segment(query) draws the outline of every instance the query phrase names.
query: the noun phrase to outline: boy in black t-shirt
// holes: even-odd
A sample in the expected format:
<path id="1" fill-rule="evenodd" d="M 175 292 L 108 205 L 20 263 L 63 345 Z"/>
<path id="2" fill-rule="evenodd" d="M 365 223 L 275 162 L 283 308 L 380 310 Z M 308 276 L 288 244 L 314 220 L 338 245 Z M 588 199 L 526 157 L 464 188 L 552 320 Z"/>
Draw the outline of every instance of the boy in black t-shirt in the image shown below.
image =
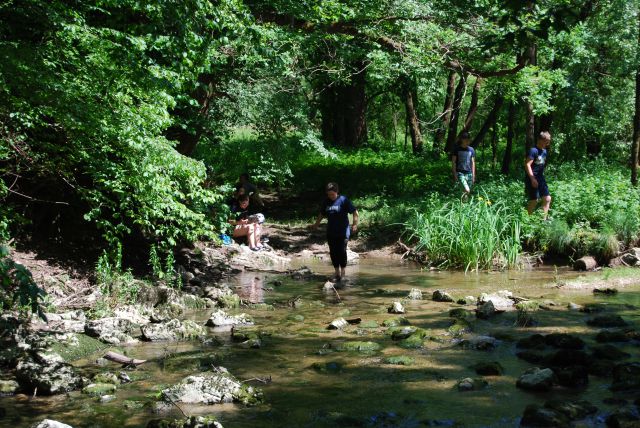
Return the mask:
<path id="1" fill-rule="evenodd" d="M 473 147 L 470 147 L 470 137 L 469 133 L 465 131 L 460 135 L 460 142 L 454 149 L 451 156 L 452 163 L 453 181 L 461 184 L 464 190 L 463 198 L 468 198 L 471 191 L 471 188 L 475 182 L 476 171 L 475 158 L 475 151 Z"/>
<path id="2" fill-rule="evenodd" d="M 552 199 L 544 175 L 544 171 L 548 154 L 547 149 L 550 146 L 551 136 L 549 132 L 541 132 L 538 137 L 536 146 L 529 150 L 525 159 L 525 187 L 529 200 L 527 208 L 529 214 L 532 214 L 536 208 L 539 201 L 542 200 L 542 207 L 545 220 L 547 217 L 550 205 Z"/>

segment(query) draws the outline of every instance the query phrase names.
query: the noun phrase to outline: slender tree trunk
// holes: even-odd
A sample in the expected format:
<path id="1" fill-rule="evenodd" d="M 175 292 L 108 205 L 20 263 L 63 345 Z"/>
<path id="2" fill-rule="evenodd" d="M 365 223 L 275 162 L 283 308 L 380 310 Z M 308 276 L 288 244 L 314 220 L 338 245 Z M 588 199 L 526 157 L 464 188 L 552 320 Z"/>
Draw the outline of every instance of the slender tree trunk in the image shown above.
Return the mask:
<path id="1" fill-rule="evenodd" d="M 527 151 L 531 148 L 536 144 L 536 128 L 535 130 L 536 120 L 532 104 L 530 101 L 526 103 L 526 109 L 527 113 L 526 120 L 526 138 L 525 142 Z M 533 45 L 529 47 L 527 53 L 528 57 L 528 61 L 530 65 L 537 65 L 537 49 L 534 43 Z"/>
<path id="2" fill-rule="evenodd" d="M 458 122 L 460 110 L 464 96 L 464 92 L 466 87 L 467 75 L 463 74 L 461 76 L 455 91 L 454 99 L 451 111 L 451 116 L 449 124 L 449 128 L 447 138 L 446 149 L 447 153 L 452 151 L 456 143 L 457 135 Z"/>
<path id="3" fill-rule="evenodd" d="M 419 125 L 419 121 L 415 106 L 417 98 L 415 95 L 415 83 L 411 78 L 406 78 L 404 86 L 404 93 L 405 103 L 407 122 L 409 126 L 412 144 L 412 150 L 414 154 L 420 153 L 422 151 L 423 147 L 422 137 Z"/>
<path id="4" fill-rule="evenodd" d="M 504 102 L 504 97 L 498 94 L 495 99 L 494 104 L 486 119 L 481 128 L 472 142 L 472 147 L 478 147 L 485 137 L 488 132 L 493 125 L 495 129 L 495 125 L 500 111 Z"/>
<path id="5" fill-rule="evenodd" d="M 482 82 L 482 78 L 477 77 L 473 89 L 469 109 L 461 132 L 467 131 L 466 132 L 470 131 L 472 124 L 478 109 L 478 103 L 480 86 Z"/>
<path id="6" fill-rule="evenodd" d="M 507 128 L 507 142 L 503 159 L 502 164 L 501 172 L 506 175 L 509 174 L 512 157 L 513 144 L 514 134 L 514 129 L 516 110 L 516 106 L 513 101 L 509 103 L 508 113 Z"/>
<path id="7" fill-rule="evenodd" d="M 455 87 L 456 87 L 456 72 L 451 70 L 447 82 L 447 88 L 441 120 L 441 125 L 436 132 L 434 140 L 434 148 L 439 149 L 441 146 L 450 122 L 452 108 L 453 104 Z"/>
<path id="8" fill-rule="evenodd" d="M 497 164 L 497 116 L 496 118 L 493 122 L 492 127 L 492 137 L 491 141 L 492 155 L 492 170 L 495 170 L 495 168 Z"/>
<path id="9" fill-rule="evenodd" d="M 637 56 L 636 84 L 635 93 L 635 105 L 634 126 L 633 139 L 631 149 L 631 154 L 630 158 L 631 164 L 631 182 L 633 186 L 638 186 L 638 167 L 640 144 L 640 52 Z M 640 50 L 640 11 L 637 18 L 639 26 L 638 39 L 638 44 L 636 48 Z"/>

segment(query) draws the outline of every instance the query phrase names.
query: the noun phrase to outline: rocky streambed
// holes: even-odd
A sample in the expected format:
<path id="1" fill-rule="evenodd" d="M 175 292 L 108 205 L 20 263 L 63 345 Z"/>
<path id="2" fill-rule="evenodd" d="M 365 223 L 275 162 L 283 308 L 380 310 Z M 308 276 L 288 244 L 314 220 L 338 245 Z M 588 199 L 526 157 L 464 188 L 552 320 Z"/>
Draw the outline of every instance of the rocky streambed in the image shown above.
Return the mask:
<path id="1" fill-rule="evenodd" d="M 63 423 L 75 427 L 168 426 L 183 427 L 283 427 L 542 426 L 637 426 L 640 422 L 636 400 L 640 395 L 640 332 L 638 325 L 640 285 L 628 280 L 621 286 L 570 286 L 581 282 L 599 284 L 600 272 L 575 280 L 576 273 L 548 270 L 470 275 L 420 271 L 417 267 L 390 260 L 363 260 L 349 268 L 348 282 L 325 288 L 327 266 L 307 259 L 312 269 L 293 269 L 264 265 L 207 280 L 207 263 L 196 270 L 185 262 L 185 272 L 191 272 L 185 294 L 167 287 L 154 288 L 139 304 L 117 308 L 111 316 L 93 319 L 80 309 L 49 315 L 49 324 L 36 324 L 28 330 L 7 314 L 1 320 L 7 332 L 10 326 L 13 334 L 4 336 L 0 359 L 3 369 L 0 384 L 0 423 L 4 426 Z M 110 351 L 132 360 L 125 365 L 103 358 Z"/>

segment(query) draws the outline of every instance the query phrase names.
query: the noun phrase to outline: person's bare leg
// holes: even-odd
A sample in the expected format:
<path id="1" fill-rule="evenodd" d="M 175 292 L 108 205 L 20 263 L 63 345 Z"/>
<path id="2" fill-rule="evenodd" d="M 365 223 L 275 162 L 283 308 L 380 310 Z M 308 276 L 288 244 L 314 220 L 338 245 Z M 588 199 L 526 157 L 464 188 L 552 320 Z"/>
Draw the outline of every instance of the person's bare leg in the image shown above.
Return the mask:
<path id="1" fill-rule="evenodd" d="M 542 207 L 544 214 L 544 219 L 547 219 L 548 213 L 550 207 L 551 201 L 552 200 L 551 196 L 545 196 L 543 199 L 543 203 Z"/>
<path id="2" fill-rule="evenodd" d="M 334 278 L 337 282 L 338 281 L 341 279 L 340 270 L 339 266 L 336 266 L 334 267 L 335 271 Z"/>
<path id="3" fill-rule="evenodd" d="M 255 236 L 255 228 L 251 225 L 250 224 L 247 237 L 248 239 L 249 246 L 250 248 L 254 248 L 256 247 Z"/>
<path id="4" fill-rule="evenodd" d="M 260 224 L 256 224 L 255 227 L 255 241 L 257 246 L 260 246 L 261 244 L 261 239 L 260 241 L 262 228 Z"/>
<path id="5" fill-rule="evenodd" d="M 528 203 L 527 210 L 530 216 L 535 210 L 538 202 L 537 200 L 530 200 Z"/>
<path id="6" fill-rule="evenodd" d="M 344 279 L 346 275 L 345 268 L 346 267 L 341 267 L 340 271 L 340 275 L 341 279 Z"/>

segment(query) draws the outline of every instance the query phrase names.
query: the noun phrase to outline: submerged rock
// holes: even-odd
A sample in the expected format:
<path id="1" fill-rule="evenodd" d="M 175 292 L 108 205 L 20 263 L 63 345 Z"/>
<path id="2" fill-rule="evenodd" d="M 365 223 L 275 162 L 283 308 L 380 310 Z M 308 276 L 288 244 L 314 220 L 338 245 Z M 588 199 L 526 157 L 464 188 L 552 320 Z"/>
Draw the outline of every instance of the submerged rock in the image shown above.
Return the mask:
<path id="1" fill-rule="evenodd" d="M 394 301 L 391 306 L 387 309 L 388 312 L 394 314 L 403 314 L 406 312 L 405 309 L 402 304 L 398 301 Z"/>
<path id="2" fill-rule="evenodd" d="M 592 349 L 594 357 L 599 359 L 610 360 L 614 361 L 629 358 L 631 355 L 628 353 L 620 350 L 614 346 L 606 344 L 608 345 L 604 345 L 594 346 Z"/>
<path id="3" fill-rule="evenodd" d="M 429 332 L 421 328 L 417 328 L 415 332 L 399 342 L 399 346 L 405 348 L 411 349 L 415 349 L 422 348 L 425 340 L 429 338 Z"/>
<path id="4" fill-rule="evenodd" d="M 451 336 L 457 337 L 469 333 L 473 330 L 470 323 L 464 319 L 456 319 L 454 323 L 448 328 L 448 331 Z"/>
<path id="5" fill-rule="evenodd" d="M 603 343 L 612 342 L 627 342 L 635 338 L 636 334 L 634 330 L 601 330 L 596 336 L 596 341 Z"/>
<path id="6" fill-rule="evenodd" d="M 472 316 L 472 312 L 466 309 L 462 308 L 454 308 L 448 311 L 448 313 L 449 317 L 457 319 L 470 319 Z"/>
<path id="7" fill-rule="evenodd" d="M 321 363 L 313 363 L 311 367 L 314 370 L 319 373 L 326 373 L 333 374 L 342 372 L 343 366 L 340 362 L 333 362 Z"/>
<path id="8" fill-rule="evenodd" d="M 117 387 L 111 383 L 93 383 L 86 386 L 82 389 L 82 392 L 89 395 L 99 397 L 111 394 L 116 391 Z"/>
<path id="9" fill-rule="evenodd" d="M 626 321 L 617 315 L 601 315 L 588 320 L 587 323 L 589 326 L 609 328 L 607 327 L 624 327 L 628 325 Z"/>
<path id="10" fill-rule="evenodd" d="M 16 370 L 17 380 L 22 390 L 29 393 L 33 392 L 37 389 L 37 395 L 52 395 L 72 391 L 78 389 L 82 384 L 82 379 L 76 372 L 75 368 L 66 362 L 57 354 L 53 353 L 37 352 L 19 361 Z"/>
<path id="11" fill-rule="evenodd" d="M 584 348 L 585 344 L 583 340 L 578 337 L 569 334 L 561 333 L 552 333 L 544 336 L 544 342 L 548 345 L 556 348 L 565 349 L 580 350 Z"/>
<path id="12" fill-rule="evenodd" d="M 46 419 L 42 421 L 31 426 L 31 428 L 74 428 L 71 426 L 54 420 L 48 419 Z"/>
<path id="13" fill-rule="evenodd" d="M 218 368 L 216 373 L 203 373 L 186 377 L 178 384 L 163 390 L 162 391 L 162 396 L 165 401 L 177 403 L 194 404 L 212 404 L 238 402 L 247 405 L 251 405 L 256 404 L 262 401 L 262 393 L 250 386 L 241 383 L 224 368 Z"/>
<path id="14" fill-rule="evenodd" d="M 392 327 L 409 325 L 411 323 L 404 317 L 396 317 L 394 318 L 390 318 L 383 321 L 382 325 L 385 327 Z"/>
<path id="15" fill-rule="evenodd" d="M 464 305 L 471 305 L 476 304 L 477 301 L 475 297 L 473 296 L 466 296 L 463 298 L 461 298 L 456 301 L 457 304 Z"/>
<path id="16" fill-rule="evenodd" d="M 489 351 L 494 349 L 500 343 L 496 338 L 489 336 L 476 336 L 464 340 L 459 343 L 464 348 L 468 349 L 472 349 L 482 351 Z"/>
<path id="17" fill-rule="evenodd" d="M 504 373 L 504 369 L 500 363 L 496 361 L 492 361 L 490 362 L 481 362 L 474 365 L 473 368 L 478 375 L 487 376 L 500 376 Z"/>
<path id="18" fill-rule="evenodd" d="M 536 405 L 530 405 L 526 408 L 520 424 L 521 427 L 541 427 L 539 428 L 564 427 L 569 426 L 571 422 L 580 420 L 596 413 L 598 409 L 587 401 L 547 401 L 544 406 Z"/>
<path id="19" fill-rule="evenodd" d="M 525 338 L 521 339 L 516 343 L 517 348 L 522 349 L 545 349 L 547 344 L 544 336 L 540 334 L 535 334 Z"/>
<path id="20" fill-rule="evenodd" d="M 486 380 L 479 378 L 465 378 L 457 382 L 457 389 L 461 392 L 476 391 L 484 389 L 488 386 L 488 382 Z"/>
<path id="21" fill-rule="evenodd" d="M 607 427 L 616 428 L 636 428 L 640 426 L 640 415 L 636 407 L 631 406 L 628 406 L 614 410 L 607 418 L 606 421 Z"/>
<path id="22" fill-rule="evenodd" d="M 443 290 L 435 290 L 432 295 L 432 300 L 438 302 L 454 302 L 454 298 L 447 292 Z"/>
<path id="23" fill-rule="evenodd" d="M 381 349 L 381 345 L 375 342 L 353 341 L 346 342 L 339 344 L 336 348 L 336 350 L 341 351 L 370 352 L 376 351 Z"/>
<path id="24" fill-rule="evenodd" d="M 496 309 L 494 305 L 491 301 L 487 302 L 479 305 L 478 306 L 476 310 L 476 316 L 481 319 L 488 319 L 492 317 L 497 313 Z"/>
<path id="25" fill-rule="evenodd" d="M 419 328 L 412 326 L 404 326 L 402 327 L 393 327 L 388 330 L 391 334 L 391 338 L 394 340 L 401 340 L 407 338 L 416 332 Z"/>
<path id="26" fill-rule="evenodd" d="M 635 362 L 629 363 L 619 364 L 613 367 L 612 373 L 613 375 L 613 381 L 610 389 L 613 391 L 633 391 L 640 390 L 640 363 Z"/>
<path id="27" fill-rule="evenodd" d="M 146 428 L 223 428 L 223 425 L 216 421 L 214 417 L 210 416 L 191 416 L 183 419 L 171 420 L 151 420 L 146 426 Z"/>
<path id="28" fill-rule="evenodd" d="M 530 391 L 549 391 L 552 387 L 556 379 L 554 372 L 548 368 L 542 369 L 535 367 L 524 372 L 519 378 L 516 383 L 516 386 L 522 389 Z"/>
<path id="29" fill-rule="evenodd" d="M 388 357 L 383 360 L 384 364 L 409 366 L 413 364 L 415 360 L 411 357 L 409 356 L 402 355 L 398 356 L 394 356 Z"/>
<path id="30" fill-rule="evenodd" d="M 588 370 L 586 366 L 582 365 L 573 365 L 575 366 L 559 367 L 554 367 L 553 370 L 557 378 L 557 383 L 562 386 L 570 388 L 582 388 L 587 386 L 589 382 L 588 375 Z"/>
<path id="31" fill-rule="evenodd" d="M 222 310 L 218 310 L 213 312 L 209 318 L 206 323 L 207 326 L 223 326 L 246 325 L 253 325 L 254 323 L 253 319 L 251 316 L 244 313 L 237 315 L 230 315 Z"/>
<path id="32" fill-rule="evenodd" d="M 164 323 L 146 325 L 141 328 L 143 339 L 149 341 L 172 341 L 197 339 L 205 336 L 206 334 L 204 327 L 190 320 L 181 321 L 177 319 L 170 320 L 171 321 Z"/>
<path id="33" fill-rule="evenodd" d="M 135 325 L 130 320 L 113 317 L 108 317 L 87 322 L 85 328 L 85 333 L 90 336 L 97 338 L 101 341 L 107 343 L 117 345 L 138 342 L 132 335 L 135 329 Z"/>

